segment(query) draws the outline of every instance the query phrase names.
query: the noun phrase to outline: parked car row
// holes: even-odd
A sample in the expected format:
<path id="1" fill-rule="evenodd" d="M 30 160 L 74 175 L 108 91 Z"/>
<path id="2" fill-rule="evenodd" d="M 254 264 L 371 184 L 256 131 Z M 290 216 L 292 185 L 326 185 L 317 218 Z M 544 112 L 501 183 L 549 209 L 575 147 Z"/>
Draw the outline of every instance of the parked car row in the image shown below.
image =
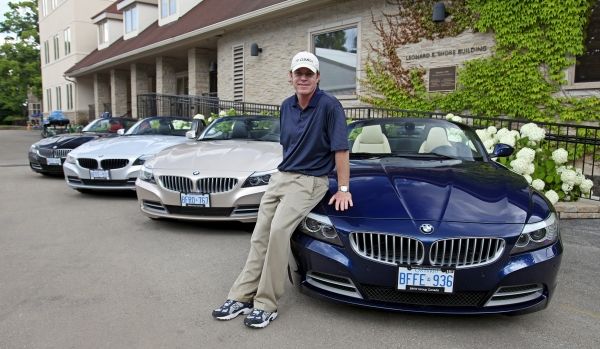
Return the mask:
<path id="1" fill-rule="evenodd" d="M 461 123 L 432 119 L 390 118 L 356 121 L 348 126 L 351 167 L 350 187 L 355 205 L 349 211 L 337 211 L 326 203 L 337 188 L 335 172 L 330 174 L 330 191 L 301 223 L 291 239 L 290 280 L 309 294 L 345 303 L 386 310 L 448 314 L 525 313 L 546 308 L 553 294 L 563 251 L 556 212 L 545 196 L 532 188 L 524 178 L 496 162 L 492 158 L 511 155 L 513 148 L 499 143 L 489 155 L 473 129 Z M 55 153 L 45 158 L 39 150 L 41 145 L 34 145 L 30 151 L 32 170 L 39 171 L 34 164 L 62 167 L 67 185 L 80 191 L 97 190 L 136 189 L 140 211 L 152 219 L 207 220 L 253 222 L 256 218 L 260 200 L 283 155 L 279 139 L 279 118 L 263 116 L 233 116 L 219 118 L 203 129 L 189 119 L 159 117 L 140 120 L 119 137 L 94 139 L 74 149 L 62 158 Z"/>

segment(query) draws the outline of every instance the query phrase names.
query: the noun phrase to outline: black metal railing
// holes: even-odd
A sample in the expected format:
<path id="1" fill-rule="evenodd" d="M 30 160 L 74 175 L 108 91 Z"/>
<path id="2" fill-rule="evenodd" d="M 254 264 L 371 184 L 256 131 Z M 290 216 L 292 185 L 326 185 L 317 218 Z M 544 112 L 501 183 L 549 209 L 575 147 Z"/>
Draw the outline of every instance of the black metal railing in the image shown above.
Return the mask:
<path id="1" fill-rule="evenodd" d="M 563 148 L 569 152 L 569 162 L 574 168 L 579 169 L 589 178 L 595 182 L 592 192 L 592 199 L 600 202 L 600 127 L 585 125 L 558 123 L 536 122 L 538 126 L 546 129 L 546 137 L 543 145 L 551 150 Z M 152 94 L 137 95 L 138 111 L 138 117 L 142 118 L 156 115 L 167 116 L 192 116 L 198 114 L 208 117 L 212 114 L 217 114 L 223 110 L 227 111 L 233 108 L 237 114 L 261 114 L 278 115 L 280 105 L 230 101 L 208 96 L 185 96 L 158 94 Z M 354 120 L 363 119 L 392 117 L 445 118 L 448 113 L 431 112 L 397 109 L 391 109 L 363 106 L 344 108 L 347 117 Z M 490 126 L 512 130 L 519 130 L 521 126 L 532 121 L 505 118 L 455 114 L 461 117 L 463 122 L 475 128 L 486 128 Z"/>

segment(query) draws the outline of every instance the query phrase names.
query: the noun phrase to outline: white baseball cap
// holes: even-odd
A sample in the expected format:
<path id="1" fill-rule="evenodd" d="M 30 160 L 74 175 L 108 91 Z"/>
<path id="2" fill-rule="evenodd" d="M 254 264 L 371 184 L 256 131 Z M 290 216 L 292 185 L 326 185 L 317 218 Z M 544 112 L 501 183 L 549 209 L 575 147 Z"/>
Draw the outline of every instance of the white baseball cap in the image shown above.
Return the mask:
<path id="1" fill-rule="evenodd" d="M 291 71 L 293 72 L 298 69 L 303 67 L 311 70 L 312 72 L 317 73 L 319 70 L 319 62 L 316 56 L 309 52 L 303 51 L 296 54 L 293 58 L 291 64 Z"/>

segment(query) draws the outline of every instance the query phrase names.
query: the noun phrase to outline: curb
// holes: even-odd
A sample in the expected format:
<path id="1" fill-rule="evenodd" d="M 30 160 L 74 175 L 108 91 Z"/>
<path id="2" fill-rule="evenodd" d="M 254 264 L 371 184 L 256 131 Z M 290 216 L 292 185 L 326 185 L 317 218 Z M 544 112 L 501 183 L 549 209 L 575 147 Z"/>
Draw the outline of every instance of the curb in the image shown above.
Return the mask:
<path id="1" fill-rule="evenodd" d="M 581 198 L 577 201 L 573 202 L 557 202 L 554 206 L 558 214 L 560 219 L 600 219 L 600 201 L 593 200 Z"/>

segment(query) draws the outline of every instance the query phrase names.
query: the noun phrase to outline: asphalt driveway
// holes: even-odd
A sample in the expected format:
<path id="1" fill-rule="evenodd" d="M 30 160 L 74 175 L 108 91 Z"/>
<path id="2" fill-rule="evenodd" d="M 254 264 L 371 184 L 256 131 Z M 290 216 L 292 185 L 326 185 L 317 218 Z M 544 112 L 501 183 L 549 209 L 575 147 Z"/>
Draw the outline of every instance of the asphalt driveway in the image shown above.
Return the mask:
<path id="1" fill-rule="evenodd" d="M 251 226 L 240 224 L 208 224 L 153 221 L 141 215 L 133 194 L 87 195 L 68 189 L 63 179 L 42 176 L 31 171 L 27 165 L 27 149 L 39 138 L 39 131 L 0 131 L 0 348 L 368 348 L 599 348 L 600 342 L 600 220 L 562 220 L 561 229 L 565 250 L 555 297 L 547 310 L 522 316 L 429 316 L 375 311 L 327 302 L 305 296 L 289 285 L 280 307 L 280 317 L 263 331 L 244 328 L 241 318 L 226 322 L 217 322 L 211 318 L 210 311 L 221 303 L 243 264 L 248 250 Z"/>

